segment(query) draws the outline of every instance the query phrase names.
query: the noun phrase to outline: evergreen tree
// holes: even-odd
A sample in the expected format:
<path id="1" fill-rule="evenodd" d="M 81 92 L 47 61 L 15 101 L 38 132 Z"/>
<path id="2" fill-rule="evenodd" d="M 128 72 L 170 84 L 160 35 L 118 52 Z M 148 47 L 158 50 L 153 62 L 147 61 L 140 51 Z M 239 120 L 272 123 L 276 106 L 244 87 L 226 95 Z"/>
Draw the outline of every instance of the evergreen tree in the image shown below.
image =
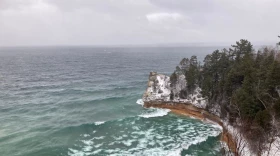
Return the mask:
<path id="1" fill-rule="evenodd" d="M 248 121 L 255 124 L 261 128 L 268 131 L 270 125 L 271 113 L 274 113 L 280 120 L 280 56 L 274 49 L 268 48 L 261 49 L 256 53 L 254 52 L 253 45 L 247 40 L 242 39 L 239 41 L 229 49 L 216 50 L 204 58 L 203 65 L 198 64 L 197 57 L 193 56 L 189 59 L 183 59 L 180 63 L 180 68 L 185 67 L 185 75 L 187 83 L 187 90 L 191 92 L 198 86 L 202 89 L 202 96 L 208 99 L 208 107 L 210 108 L 214 105 L 219 105 L 222 113 L 221 116 L 225 116 L 229 115 L 234 122 L 238 117 L 242 121 Z M 171 84 L 175 80 L 177 75 L 174 72 L 171 76 Z"/>
<path id="2" fill-rule="evenodd" d="M 186 68 L 185 76 L 187 83 L 187 87 L 181 91 L 187 91 L 193 94 L 193 90 L 198 86 L 202 89 L 201 95 L 208 100 L 207 109 L 220 109 L 220 117 L 223 118 L 229 119 L 230 123 L 236 122 L 240 127 L 241 131 L 245 131 L 244 136 L 251 139 L 252 142 L 254 142 L 253 146 L 259 144 L 267 144 L 262 140 L 265 136 L 274 135 L 275 129 L 277 132 L 279 128 L 276 123 L 280 123 L 280 54 L 273 49 L 267 47 L 259 50 L 257 53 L 254 52 L 253 45 L 247 40 L 242 39 L 228 49 L 216 50 L 211 54 L 205 56 L 202 66 L 198 65 L 196 56 L 192 56 Z M 187 59 L 185 59 L 180 62 L 180 66 L 182 68 Z M 172 79 L 175 79 L 175 75 L 171 75 Z M 253 138 L 262 138 L 257 140 Z M 170 98 L 174 97 L 173 93 Z M 255 148 L 260 148 L 259 146 Z"/>
<path id="3" fill-rule="evenodd" d="M 198 77 L 198 65 L 197 58 L 196 56 L 192 56 L 190 60 L 190 65 L 187 71 L 186 70 L 185 76 L 187 83 L 187 87 L 190 92 L 193 93 L 193 91 L 195 88 L 197 83 Z"/>

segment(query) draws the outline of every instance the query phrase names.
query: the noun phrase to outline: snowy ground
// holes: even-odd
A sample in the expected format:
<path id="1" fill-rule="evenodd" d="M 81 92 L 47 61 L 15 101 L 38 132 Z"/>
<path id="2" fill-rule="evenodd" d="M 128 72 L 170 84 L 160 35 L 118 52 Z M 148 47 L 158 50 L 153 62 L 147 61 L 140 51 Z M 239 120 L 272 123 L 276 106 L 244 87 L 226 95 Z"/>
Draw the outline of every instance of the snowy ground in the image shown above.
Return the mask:
<path id="1" fill-rule="evenodd" d="M 265 156 L 267 156 L 269 154 L 269 156 L 280 156 L 280 139 L 278 136 L 274 142 L 273 142 L 269 151 L 269 153 L 268 152 L 268 151 L 263 154 Z M 268 145 L 267 145 L 268 147 L 270 146 Z"/>

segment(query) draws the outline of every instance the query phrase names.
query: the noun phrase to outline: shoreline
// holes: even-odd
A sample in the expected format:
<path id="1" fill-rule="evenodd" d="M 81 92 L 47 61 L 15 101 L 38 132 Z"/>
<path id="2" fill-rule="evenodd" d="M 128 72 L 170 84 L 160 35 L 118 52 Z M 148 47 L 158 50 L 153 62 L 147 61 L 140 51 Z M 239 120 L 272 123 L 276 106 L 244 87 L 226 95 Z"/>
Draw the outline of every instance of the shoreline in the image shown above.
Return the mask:
<path id="1" fill-rule="evenodd" d="M 223 123 L 219 117 L 212 114 L 201 108 L 198 108 L 192 105 L 193 104 L 183 103 L 172 103 L 148 102 L 144 102 L 144 104 L 143 106 L 147 108 L 151 107 L 160 108 L 170 109 L 172 113 L 173 113 L 190 117 L 193 117 L 202 121 L 205 122 L 208 120 L 217 124 L 221 126 L 222 127 L 222 131 L 220 140 L 225 143 L 226 143 L 228 147 L 230 150 L 231 151 L 236 154 L 237 148 L 237 146 L 232 136 L 225 127 L 224 123 Z"/>

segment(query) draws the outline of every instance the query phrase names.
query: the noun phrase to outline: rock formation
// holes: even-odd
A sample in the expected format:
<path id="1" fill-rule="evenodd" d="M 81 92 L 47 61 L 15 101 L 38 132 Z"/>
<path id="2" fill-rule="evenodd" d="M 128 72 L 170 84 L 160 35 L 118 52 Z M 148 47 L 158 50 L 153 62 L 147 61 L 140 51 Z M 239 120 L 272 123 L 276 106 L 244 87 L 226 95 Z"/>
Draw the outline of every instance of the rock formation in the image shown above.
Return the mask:
<path id="1" fill-rule="evenodd" d="M 152 102 L 157 103 L 161 102 L 166 103 L 181 103 L 192 104 L 200 108 L 206 108 L 206 100 L 202 97 L 201 92 L 201 90 L 197 85 L 194 90 L 190 90 L 187 88 L 187 84 L 185 75 L 185 71 L 189 68 L 189 60 L 187 59 L 183 59 L 180 63 L 180 65 L 176 67 L 175 71 L 170 77 L 165 75 L 159 74 L 156 72 L 150 72 L 149 78 L 146 91 L 143 95 L 143 99 L 144 103 L 147 102 L 151 103 Z"/>

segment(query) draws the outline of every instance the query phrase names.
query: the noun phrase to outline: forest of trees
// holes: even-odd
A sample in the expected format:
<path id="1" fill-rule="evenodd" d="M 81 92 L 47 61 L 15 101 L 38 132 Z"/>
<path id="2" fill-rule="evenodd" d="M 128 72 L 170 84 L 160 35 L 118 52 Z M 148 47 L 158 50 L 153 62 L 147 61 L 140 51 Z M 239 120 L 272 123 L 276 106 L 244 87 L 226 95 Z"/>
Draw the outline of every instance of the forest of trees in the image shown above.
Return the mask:
<path id="1" fill-rule="evenodd" d="M 211 54 L 207 55 L 204 60 L 202 66 L 197 61 L 196 56 L 192 56 L 189 61 L 189 66 L 185 70 L 185 75 L 187 82 L 187 87 L 189 92 L 198 86 L 202 89 L 202 94 L 208 101 L 208 109 L 212 108 L 216 105 L 219 105 L 220 111 L 220 117 L 224 119 L 228 119 L 230 124 L 241 127 L 241 130 L 245 132 L 247 139 L 252 141 L 253 148 L 260 150 L 265 142 L 266 144 L 269 140 L 266 138 L 273 138 L 272 135 L 279 135 L 280 107 L 280 54 L 273 48 L 266 47 L 260 50 L 255 51 L 252 44 L 248 41 L 242 39 L 228 49 L 216 50 Z M 174 77 L 174 72 L 172 76 Z"/>

